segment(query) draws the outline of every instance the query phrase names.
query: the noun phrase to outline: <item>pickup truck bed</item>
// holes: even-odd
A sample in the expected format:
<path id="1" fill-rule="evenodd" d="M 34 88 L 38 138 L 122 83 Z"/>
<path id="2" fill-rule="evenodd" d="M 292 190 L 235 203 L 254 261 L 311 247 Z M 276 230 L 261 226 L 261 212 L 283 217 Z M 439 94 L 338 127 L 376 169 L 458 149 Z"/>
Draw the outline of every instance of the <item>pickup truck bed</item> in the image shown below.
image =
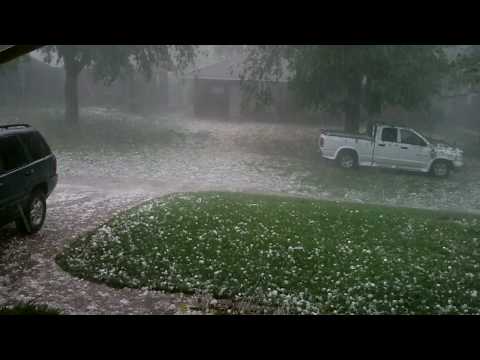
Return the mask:
<path id="1" fill-rule="evenodd" d="M 364 140 L 373 141 L 373 138 L 370 136 L 363 134 L 352 134 L 350 133 L 337 131 L 323 130 L 325 135 L 339 137 L 354 139 L 360 139 Z"/>

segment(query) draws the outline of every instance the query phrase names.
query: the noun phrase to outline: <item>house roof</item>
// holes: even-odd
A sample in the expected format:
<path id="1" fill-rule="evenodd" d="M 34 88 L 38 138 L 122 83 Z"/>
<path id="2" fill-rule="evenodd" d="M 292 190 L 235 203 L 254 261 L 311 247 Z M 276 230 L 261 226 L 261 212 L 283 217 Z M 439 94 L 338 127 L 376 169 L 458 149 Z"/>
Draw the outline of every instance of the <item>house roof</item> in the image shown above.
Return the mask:
<path id="1" fill-rule="evenodd" d="M 217 63 L 201 67 L 196 69 L 189 73 L 187 73 L 185 77 L 190 78 L 208 79 L 219 80 L 240 80 L 240 76 L 242 68 L 242 61 L 239 59 L 228 59 Z"/>
<path id="2" fill-rule="evenodd" d="M 238 57 L 229 59 L 213 64 L 201 67 L 185 75 L 185 78 L 190 79 L 196 79 L 216 80 L 239 81 L 241 80 L 240 76 L 243 69 L 244 57 Z M 288 72 L 285 70 L 283 75 L 279 82 L 286 82 L 288 78 Z"/>

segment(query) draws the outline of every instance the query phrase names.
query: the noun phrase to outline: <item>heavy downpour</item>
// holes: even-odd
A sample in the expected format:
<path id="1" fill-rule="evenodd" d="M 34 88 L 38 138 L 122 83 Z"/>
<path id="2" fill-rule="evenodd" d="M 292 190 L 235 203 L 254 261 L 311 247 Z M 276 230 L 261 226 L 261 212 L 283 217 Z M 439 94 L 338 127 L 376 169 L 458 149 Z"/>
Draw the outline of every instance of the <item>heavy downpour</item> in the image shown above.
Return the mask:
<path id="1" fill-rule="evenodd" d="M 0 45 L 0 314 L 308 314 L 480 314 L 480 86 L 480 45 Z"/>

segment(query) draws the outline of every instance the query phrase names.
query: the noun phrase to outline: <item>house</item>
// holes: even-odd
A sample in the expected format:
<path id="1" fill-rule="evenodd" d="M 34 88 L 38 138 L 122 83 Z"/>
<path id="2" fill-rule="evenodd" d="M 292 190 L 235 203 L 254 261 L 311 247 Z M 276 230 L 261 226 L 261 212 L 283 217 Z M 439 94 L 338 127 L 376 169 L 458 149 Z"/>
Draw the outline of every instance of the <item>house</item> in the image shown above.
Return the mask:
<path id="1" fill-rule="evenodd" d="M 279 120 L 291 116 L 299 110 L 295 103 L 294 96 L 288 88 L 287 76 L 285 75 L 278 81 L 268 83 L 272 96 L 272 103 L 268 106 L 263 106 L 255 99 L 251 98 L 242 86 L 241 76 L 243 68 L 243 58 L 235 57 L 210 65 L 204 66 L 189 73 L 184 78 L 192 82 L 191 89 L 194 115 L 198 117 L 219 118 L 223 119 L 256 118 Z M 250 82 L 256 80 L 244 80 Z"/>

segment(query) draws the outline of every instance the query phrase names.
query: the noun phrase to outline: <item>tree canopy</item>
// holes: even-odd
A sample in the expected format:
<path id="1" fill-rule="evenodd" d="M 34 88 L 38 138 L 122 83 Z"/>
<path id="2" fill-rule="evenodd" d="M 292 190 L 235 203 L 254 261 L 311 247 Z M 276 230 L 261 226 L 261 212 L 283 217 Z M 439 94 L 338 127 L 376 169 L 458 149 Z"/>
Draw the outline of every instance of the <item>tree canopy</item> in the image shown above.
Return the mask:
<path id="1" fill-rule="evenodd" d="M 66 108 L 66 120 L 74 122 L 78 122 L 78 76 L 83 69 L 90 68 L 95 78 L 109 84 L 126 72 L 135 71 L 140 71 L 149 79 L 153 70 L 158 67 L 171 71 L 183 70 L 194 60 L 196 47 L 192 45 L 49 45 L 42 49 L 45 56 L 44 60 L 49 63 L 55 61 L 59 64 L 63 63 L 66 74 L 65 94 Z"/>
<path id="2" fill-rule="evenodd" d="M 263 45 L 249 48 L 243 76 L 250 79 L 260 80 L 249 90 L 255 92 L 259 98 L 267 100 L 268 82 L 277 80 L 286 73 L 291 86 L 300 104 L 307 108 L 322 109 L 333 111 L 341 111 L 346 115 L 346 131 L 358 132 L 360 112 L 362 109 L 372 116 L 380 114 L 386 106 L 394 105 L 409 109 L 416 109 L 429 106 L 431 97 L 441 92 L 443 78 L 450 68 L 442 46 L 420 45 L 302 45 L 298 46 L 282 45 Z"/>
<path id="3" fill-rule="evenodd" d="M 454 62 L 455 68 L 454 76 L 455 74 L 456 85 L 467 87 L 471 89 L 477 88 L 480 84 L 480 45 L 471 45 L 466 47 L 462 52 L 458 54 Z"/>

